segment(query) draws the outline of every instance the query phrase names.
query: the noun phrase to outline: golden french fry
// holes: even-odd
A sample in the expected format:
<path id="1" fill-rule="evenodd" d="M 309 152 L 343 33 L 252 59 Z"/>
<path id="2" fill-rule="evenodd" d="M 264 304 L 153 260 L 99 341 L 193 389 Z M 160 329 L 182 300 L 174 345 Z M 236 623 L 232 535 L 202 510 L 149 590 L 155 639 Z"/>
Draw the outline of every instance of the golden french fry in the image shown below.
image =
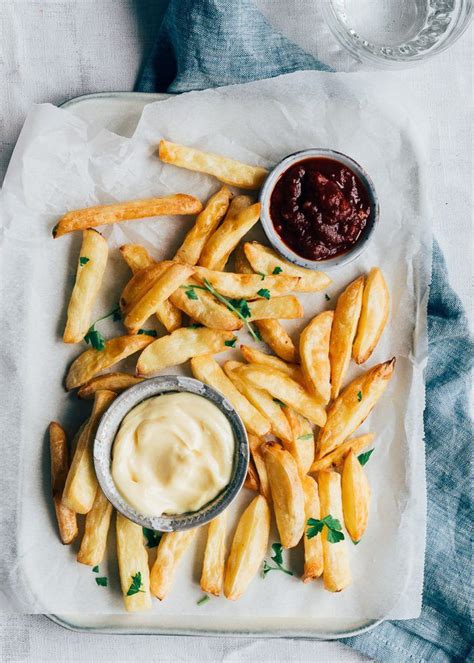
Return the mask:
<path id="1" fill-rule="evenodd" d="M 260 492 L 258 473 L 255 466 L 254 462 L 252 458 L 250 458 L 246 478 L 244 483 L 244 487 L 255 492 Z"/>
<path id="2" fill-rule="evenodd" d="M 284 548 L 291 548 L 297 545 L 303 535 L 305 527 L 305 511 L 303 487 L 297 464 L 292 455 L 277 444 L 269 441 L 263 445 L 262 452 L 268 476 L 276 521 L 281 543 Z"/>
<path id="3" fill-rule="evenodd" d="M 105 390 L 96 391 L 92 412 L 90 418 L 82 430 L 78 438 L 72 461 L 66 480 L 63 493 L 63 503 L 74 512 L 82 514 L 88 513 L 92 508 L 96 494 L 98 485 L 93 463 L 92 446 L 99 423 L 102 416 L 116 396 L 113 392 Z"/>
<path id="4" fill-rule="evenodd" d="M 208 239 L 216 229 L 226 213 L 233 193 L 225 186 L 210 198 L 204 209 L 198 216 L 194 225 L 187 234 L 182 245 L 178 250 L 174 259 L 191 265 L 196 265 L 200 257 L 202 251 Z"/>
<path id="5" fill-rule="evenodd" d="M 87 350 L 77 357 L 71 365 L 66 378 L 66 389 L 69 390 L 79 387 L 86 383 L 99 373 L 114 365 L 123 359 L 145 348 L 149 343 L 153 342 L 154 338 L 144 334 L 139 335 L 126 335 L 109 339 L 105 344 L 105 348 L 102 350 L 91 349 Z"/>
<path id="6" fill-rule="evenodd" d="M 229 556 L 226 564 L 224 584 L 224 596 L 230 600 L 237 600 L 244 593 L 261 566 L 267 550 L 270 528 L 270 511 L 266 498 L 259 494 L 252 501 L 241 516 L 235 531 Z"/>
<path id="7" fill-rule="evenodd" d="M 238 390 L 213 358 L 207 355 L 191 358 L 191 367 L 194 377 L 213 387 L 222 393 L 229 401 L 241 418 L 246 428 L 252 433 L 256 435 L 263 436 L 270 432 L 270 422 L 264 417 L 260 413 Z"/>
<path id="8" fill-rule="evenodd" d="M 329 402 L 331 393 L 331 366 L 329 358 L 329 347 L 332 323 L 334 315 L 332 311 L 326 311 L 316 316 L 302 332 L 300 338 L 300 350 L 301 366 L 307 388 L 315 397 L 319 398 L 324 405 Z"/>
<path id="9" fill-rule="evenodd" d="M 205 354 L 215 354 L 226 351 L 236 339 L 232 332 L 209 329 L 203 327 L 198 329 L 188 328 L 182 328 L 169 335 L 157 339 L 142 352 L 137 363 L 137 374 L 142 376 L 149 377 L 170 366 L 182 364 L 193 357 Z"/>
<path id="10" fill-rule="evenodd" d="M 78 533 L 76 513 L 63 504 L 62 496 L 65 483 L 69 468 L 68 451 L 66 434 L 63 428 L 56 422 L 51 422 L 49 426 L 49 431 L 51 462 L 51 476 L 52 494 L 58 526 L 60 538 L 63 544 L 70 544 L 76 537 Z"/>
<path id="11" fill-rule="evenodd" d="M 251 314 L 248 320 L 251 321 L 255 320 L 278 319 L 294 319 L 303 317 L 304 311 L 302 304 L 294 295 L 283 296 L 275 297 L 270 300 L 264 299 L 248 302 L 248 306 Z"/>
<path id="12" fill-rule="evenodd" d="M 117 512 L 116 524 L 117 552 L 118 565 L 121 585 L 125 608 L 129 612 L 137 612 L 151 609 L 150 582 L 148 562 L 148 555 L 143 540 L 143 528 L 129 520 L 119 512 Z"/>
<path id="13" fill-rule="evenodd" d="M 298 412 L 319 426 L 323 426 L 326 420 L 326 413 L 320 404 L 312 397 L 307 394 L 302 387 L 287 375 L 269 366 L 254 364 L 248 364 L 235 369 L 238 375 L 249 381 L 255 386 L 266 390 L 275 398 L 281 401 L 286 405 L 292 407 Z"/>
<path id="14" fill-rule="evenodd" d="M 344 442 L 361 424 L 368 416 L 388 385 L 393 373 L 396 359 L 394 358 L 386 362 L 377 365 L 351 382 L 331 405 L 328 410 L 326 423 L 319 433 L 318 442 L 318 458 L 320 459 Z"/>
<path id="15" fill-rule="evenodd" d="M 353 340 L 355 336 L 360 315 L 364 285 L 364 276 L 361 276 L 351 283 L 338 298 L 332 324 L 329 347 L 329 355 L 331 370 L 331 398 L 335 399 L 339 394 L 344 376 L 347 370 L 351 357 Z"/>
<path id="16" fill-rule="evenodd" d="M 203 281 L 207 280 L 219 293 L 227 297 L 234 298 L 259 299 L 263 297 L 273 297 L 293 291 L 298 281 L 298 277 L 284 276 L 267 276 L 263 281 L 261 276 L 257 274 L 244 274 L 216 271 L 200 266 L 196 267 L 195 276 L 198 280 Z"/>
<path id="17" fill-rule="evenodd" d="M 123 313 L 126 314 L 130 311 L 131 307 L 149 291 L 159 277 L 163 275 L 173 264 L 171 261 L 164 261 L 158 263 L 154 262 L 146 267 L 140 269 L 133 274 L 132 278 L 128 281 L 123 290 L 120 297 L 120 306 Z"/>
<path id="18" fill-rule="evenodd" d="M 72 211 L 63 216 L 53 229 L 53 237 L 56 238 L 73 231 L 121 222 L 157 216 L 197 214 L 203 209 L 199 200 L 191 195 L 179 193 L 159 198 L 153 198 L 130 201 L 108 205 L 96 206 Z"/>
<path id="19" fill-rule="evenodd" d="M 321 533 L 309 539 L 305 533 L 304 538 L 304 570 L 302 578 L 304 583 L 308 582 L 322 575 L 324 566 L 323 559 L 323 551 Z M 306 525 L 309 518 L 320 519 L 320 503 L 318 491 L 318 486 L 315 480 L 308 476 L 303 476 L 302 480 L 305 504 L 305 521 Z"/>
<path id="20" fill-rule="evenodd" d="M 271 503 L 271 491 L 264 459 L 263 460 L 262 448 L 263 440 L 254 435 L 248 434 L 250 452 L 258 474 L 259 480 L 260 492 L 266 499 L 268 503 Z"/>
<path id="21" fill-rule="evenodd" d="M 317 474 L 317 472 L 324 470 L 330 470 L 334 469 L 338 471 L 342 471 L 342 467 L 346 454 L 352 449 L 356 455 L 361 451 L 372 443 L 375 437 L 375 433 L 367 433 L 367 434 L 354 438 L 348 439 L 322 458 L 313 463 L 309 471 L 312 474 Z"/>
<path id="22" fill-rule="evenodd" d="M 287 419 L 291 432 L 291 437 L 282 440 L 283 445 L 293 456 L 302 475 L 306 474 L 310 468 L 314 460 L 315 452 L 315 442 L 312 427 L 309 421 L 303 416 L 290 407 L 285 407 L 283 411 Z"/>
<path id="23" fill-rule="evenodd" d="M 262 184 L 268 173 L 264 168 L 245 164 L 230 158 L 170 142 L 162 139 L 159 144 L 159 156 L 161 160 L 167 163 L 190 170 L 212 175 L 225 184 L 245 189 L 258 189 Z"/>
<path id="24" fill-rule="evenodd" d="M 150 581 L 151 591 L 159 600 L 163 600 L 168 594 L 171 588 L 176 570 L 181 559 L 194 538 L 198 528 L 189 530 L 169 532 L 163 534 L 158 547 L 156 559 L 151 571 Z"/>
<path id="25" fill-rule="evenodd" d="M 240 329 L 244 323 L 222 304 L 217 301 L 212 294 L 204 290 L 193 290 L 197 298 L 193 299 L 189 298 L 187 292 L 184 288 L 179 288 L 171 295 L 170 299 L 173 304 L 188 315 L 192 319 L 210 328 L 230 331 Z M 184 286 L 200 286 L 199 282 L 192 278 L 186 281 Z"/>
<path id="26" fill-rule="evenodd" d="M 297 382 L 302 383 L 303 381 L 303 377 L 299 366 L 295 364 L 290 364 L 279 358 L 261 351 L 253 347 L 242 344 L 240 347 L 241 352 L 245 360 L 249 363 L 253 363 L 268 366 L 274 368 L 279 371 L 284 373 Z"/>
<path id="27" fill-rule="evenodd" d="M 264 417 L 270 421 L 272 433 L 278 438 L 287 440 L 291 439 L 291 429 L 281 407 L 276 403 L 267 391 L 257 388 L 237 375 L 234 369 L 244 365 L 241 362 L 229 361 L 224 364 L 224 371 L 237 388 Z"/>
<path id="28" fill-rule="evenodd" d="M 274 319 L 268 319 L 266 320 L 260 320 L 255 322 L 258 329 L 263 340 L 284 362 L 297 363 L 299 358 L 297 349 L 289 335 L 279 321 Z"/>
<path id="29" fill-rule="evenodd" d="M 323 551 L 324 567 L 323 576 L 324 586 L 328 591 L 337 592 L 342 590 L 352 582 L 346 541 L 342 540 L 335 543 L 328 542 L 328 530 L 325 526 L 321 533 Z M 321 520 L 329 515 L 343 523 L 341 488 L 341 479 L 339 473 L 323 471 L 318 474 L 318 483 L 321 514 Z"/>
<path id="30" fill-rule="evenodd" d="M 389 303 L 390 297 L 388 288 L 386 282 L 380 269 L 376 267 L 370 270 L 365 283 L 362 300 L 362 307 L 357 331 L 352 350 L 352 355 L 357 364 L 363 364 L 371 355 L 378 342 L 387 322 L 389 311 Z"/>
<path id="31" fill-rule="evenodd" d="M 253 274 L 255 273 L 250 264 L 245 254 L 243 244 L 240 242 L 234 251 L 234 268 L 237 273 L 246 274 Z"/>
<path id="32" fill-rule="evenodd" d="M 222 224 L 211 236 L 204 247 L 199 261 L 199 265 L 212 270 L 223 270 L 231 253 L 245 234 L 257 223 L 260 217 L 260 212 L 261 206 L 259 202 L 243 209 L 235 216 L 232 214 L 228 214 Z"/>
<path id="33" fill-rule="evenodd" d="M 88 400 L 93 399 L 96 392 L 104 389 L 119 393 L 143 381 L 143 378 L 138 377 L 125 373 L 116 372 L 103 375 L 100 375 L 90 380 L 78 390 L 77 395 L 79 398 Z"/>
<path id="34" fill-rule="evenodd" d="M 107 262 L 108 252 L 108 244 L 104 237 L 95 230 L 84 230 L 83 237 L 78 263 L 75 284 L 72 292 L 67 311 L 67 321 L 63 337 L 64 343 L 76 343 L 81 341 L 86 334 L 91 324 L 92 310 L 98 294 Z"/>
<path id="35" fill-rule="evenodd" d="M 352 448 L 345 458 L 342 473 L 342 501 L 345 526 L 351 538 L 354 542 L 358 542 L 364 533 L 367 525 L 371 494 L 368 481 L 362 466 Z"/>
<path id="36" fill-rule="evenodd" d="M 193 272 L 193 267 L 183 264 L 175 263 L 164 272 L 154 283 L 151 288 L 144 296 L 131 306 L 124 319 L 124 323 L 131 333 L 136 333 L 149 317 L 155 313 L 158 306 L 168 299 L 170 295 L 186 281 L 190 277 Z"/>
<path id="37" fill-rule="evenodd" d="M 85 520 L 85 529 L 80 549 L 77 556 L 77 562 L 91 566 L 95 566 L 101 563 L 105 554 L 107 539 L 112 513 L 112 505 L 107 499 L 98 485 L 92 509 L 87 513 Z"/>
<path id="38" fill-rule="evenodd" d="M 257 242 L 248 242 L 244 244 L 245 254 L 252 268 L 256 273 L 273 274 L 283 274 L 300 277 L 297 288 L 297 292 L 311 292 L 323 290 L 331 283 L 331 279 L 323 272 L 306 269 L 293 264 L 280 257 L 275 251 Z"/>
<path id="39" fill-rule="evenodd" d="M 225 568 L 226 536 L 227 512 L 225 511 L 209 523 L 207 535 L 207 541 L 204 556 L 202 572 L 200 582 L 200 586 L 203 592 L 217 596 L 219 596 L 223 588 Z"/>

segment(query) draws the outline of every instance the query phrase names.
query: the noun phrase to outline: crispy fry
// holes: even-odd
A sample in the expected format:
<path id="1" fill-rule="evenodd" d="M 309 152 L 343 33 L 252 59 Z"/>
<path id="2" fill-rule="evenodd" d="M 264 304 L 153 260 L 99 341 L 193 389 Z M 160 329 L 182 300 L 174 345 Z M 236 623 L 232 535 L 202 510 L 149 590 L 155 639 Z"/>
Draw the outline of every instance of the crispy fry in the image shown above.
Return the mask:
<path id="1" fill-rule="evenodd" d="M 327 527 L 324 527 L 321 534 L 323 550 L 324 567 L 323 576 L 324 586 L 328 591 L 337 592 L 348 586 L 352 581 L 349 563 L 348 553 L 345 540 L 334 543 L 329 542 L 327 538 Z M 329 515 L 343 523 L 340 474 L 324 471 L 319 473 L 318 478 L 321 518 L 325 518 Z"/>
<path id="2" fill-rule="evenodd" d="M 122 292 L 120 298 L 120 306 L 123 314 L 126 315 L 135 303 L 145 296 L 154 284 L 158 278 L 162 276 L 173 264 L 171 261 L 164 261 L 158 263 L 154 262 L 150 265 L 137 271 L 127 283 Z"/>
<path id="3" fill-rule="evenodd" d="M 234 268 L 237 273 L 246 274 L 253 274 L 255 273 L 250 264 L 245 254 L 244 249 L 243 243 L 239 243 L 234 252 Z"/>
<path id="4" fill-rule="evenodd" d="M 387 322 L 389 313 L 389 301 L 390 297 L 388 288 L 386 282 L 380 269 L 376 267 L 371 269 L 367 277 L 363 293 L 362 307 L 357 332 L 354 342 L 352 352 L 353 357 L 357 364 L 363 364 L 371 355 L 378 342 Z"/>
<path id="5" fill-rule="evenodd" d="M 62 499 L 63 491 L 69 467 L 67 440 L 65 430 L 56 422 L 51 422 L 49 426 L 49 431 L 51 462 L 51 476 L 52 494 L 58 526 L 60 538 L 63 544 L 70 544 L 76 537 L 78 533 L 76 513 L 64 505 Z"/>
<path id="6" fill-rule="evenodd" d="M 250 451 L 258 474 L 259 480 L 260 492 L 266 499 L 268 503 L 271 503 L 271 491 L 264 459 L 263 460 L 262 448 L 263 440 L 252 434 L 248 435 Z"/>
<path id="7" fill-rule="evenodd" d="M 298 277 L 284 276 L 267 276 L 262 282 L 262 277 L 257 274 L 244 274 L 216 271 L 197 266 L 196 268 L 195 277 L 201 281 L 207 280 L 218 292 L 227 297 L 234 298 L 259 299 L 265 296 L 275 297 L 293 291 L 298 281 Z M 258 294 L 264 289 L 265 294 Z"/>
<path id="8" fill-rule="evenodd" d="M 158 547 L 156 559 L 151 571 L 150 581 L 151 591 L 159 600 L 163 600 L 168 594 L 172 586 L 175 573 L 181 559 L 194 538 L 198 528 L 189 530 L 169 532 L 163 534 Z"/>
<path id="9" fill-rule="evenodd" d="M 178 250 L 174 259 L 191 265 L 196 265 L 200 257 L 202 251 L 208 239 L 216 229 L 226 213 L 233 194 L 225 185 L 209 199 L 205 208 L 198 216 L 194 225 L 187 234 L 182 245 Z"/>
<path id="10" fill-rule="evenodd" d="M 125 608 L 129 612 L 137 612 L 151 609 L 150 583 L 148 561 L 148 555 L 144 544 L 142 527 L 125 518 L 121 513 L 117 512 L 116 524 L 117 554 L 119 573 Z M 142 580 L 138 591 L 129 595 L 134 582 L 138 586 L 138 580 Z"/>
<path id="11" fill-rule="evenodd" d="M 116 396 L 113 392 L 105 390 L 96 391 L 92 412 L 90 418 L 80 434 L 66 480 L 63 493 L 63 503 L 76 513 L 85 514 L 89 512 L 93 505 L 98 486 L 93 463 L 92 446 L 99 423 L 102 416 Z"/>
<path id="12" fill-rule="evenodd" d="M 201 254 L 199 265 L 212 270 L 223 270 L 231 253 L 245 234 L 259 221 L 261 207 L 259 202 L 243 209 L 236 215 L 232 214 L 228 214 L 222 224 L 211 236 L 207 242 Z"/>
<path id="13" fill-rule="evenodd" d="M 63 216 L 53 230 L 53 237 L 57 238 L 67 233 L 94 227 L 156 216 L 197 214 L 203 209 L 199 200 L 191 195 L 179 193 L 159 198 L 152 198 L 91 207 L 72 211 Z"/>
<path id="14" fill-rule="evenodd" d="M 291 263 L 282 258 L 273 250 L 257 242 L 248 242 L 244 244 L 245 254 L 255 273 L 274 274 L 279 268 L 282 274 L 301 277 L 297 289 L 298 292 L 311 292 L 323 290 L 331 284 L 331 279 L 323 272 L 305 269 Z"/>
<path id="15" fill-rule="evenodd" d="M 104 237 L 95 230 L 84 230 L 83 237 L 78 263 L 75 284 L 72 292 L 67 311 L 67 321 L 63 337 L 64 343 L 76 343 L 81 341 L 86 334 L 91 324 L 92 310 L 98 294 L 107 262 L 108 252 L 108 244 Z"/>
<path id="16" fill-rule="evenodd" d="M 156 340 L 146 348 L 139 357 L 136 370 L 138 375 L 149 377 L 170 366 L 179 365 L 196 356 L 206 354 L 216 354 L 228 350 L 226 343 L 231 344 L 235 339 L 233 332 L 214 330 L 203 327 L 198 329 L 188 328 L 182 328 L 169 335 Z"/>
<path id="17" fill-rule="evenodd" d="M 225 541 L 227 520 L 227 512 L 226 510 L 209 523 L 200 584 L 202 591 L 216 596 L 220 595 L 223 588 L 225 568 L 225 561 L 226 545 Z"/>
<path id="18" fill-rule="evenodd" d="M 242 344 L 240 347 L 241 352 L 245 360 L 249 363 L 255 363 L 271 367 L 287 375 L 297 382 L 302 383 L 303 381 L 303 377 L 299 366 L 295 364 L 290 364 L 279 358 L 261 351 L 253 347 Z"/>
<path id="19" fill-rule="evenodd" d="M 321 534 L 318 534 L 311 538 L 304 536 L 304 572 L 302 578 L 304 583 L 308 582 L 322 575 L 324 566 L 323 559 L 323 551 Z M 305 521 L 306 525 L 309 518 L 320 519 L 320 504 L 318 490 L 318 486 L 315 480 L 308 476 L 303 476 L 302 480 L 305 504 Z"/>
<path id="20" fill-rule="evenodd" d="M 375 437 L 375 433 L 367 433 L 367 434 L 347 440 L 338 446 L 331 452 L 313 463 L 309 471 L 312 474 L 317 474 L 317 472 L 324 470 L 330 470 L 334 469 L 338 471 L 342 471 L 342 466 L 347 453 L 352 449 L 356 455 L 361 451 L 372 443 Z"/>
<path id="21" fill-rule="evenodd" d="M 273 442 L 268 442 L 263 445 L 262 450 L 270 485 L 275 516 L 281 543 L 284 548 L 291 548 L 297 545 L 303 535 L 305 526 L 305 512 L 303 488 L 297 464 L 291 454 Z"/>
<path id="22" fill-rule="evenodd" d="M 326 420 L 326 413 L 319 403 L 313 398 L 306 393 L 302 387 L 287 375 L 271 367 L 261 365 L 250 364 L 239 367 L 236 371 L 243 379 L 248 379 L 254 386 L 265 389 L 274 397 L 291 407 L 317 425 L 323 426 Z"/>
<path id="23" fill-rule="evenodd" d="M 171 295 L 170 299 L 173 304 L 188 315 L 192 319 L 210 328 L 230 331 L 240 329 L 243 325 L 242 321 L 238 318 L 222 304 L 217 301 L 212 294 L 204 290 L 194 290 L 198 299 L 189 299 L 187 292 L 184 288 L 179 288 Z M 200 286 L 199 282 L 192 278 L 185 282 L 184 286 Z"/>
<path id="24" fill-rule="evenodd" d="M 352 448 L 347 455 L 344 461 L 342 476 L 342 501 L 345 526 L 351 538 L 355 542 L 359 542 L 366 529 L 370 503 L 371 493 L 368 481 L 362 466 Z"/>
<path id="25" fill-rule="evenodd" d="M 247 303 L 251 314 L 248 320 L 251 321 L 255 320 L 278 319 L 294 319 L 303 317 L 304 311 L 302 304 L 295 296 L 289 295 L 285 296 L 275 297 L 270 300 L 263 299 Z"/>
<path id="26" fill-rule="evenodd" d="M 255 497 L 240 517 L 233 539 L 231 548 L 226 565 L 224 584 L 224 594 L 228 600 L 237 600 L 244 593 L 261 566 L 267 550 L 270 528 L 270 509 L 264 496 L 260 495 Z"/>
<path id="27" fill-rule="evenodd" d="M 107 340 L 103 351 L 92 349 L 87 350 L 77 357 L 71 365 L 68 372 L 66 380 L 66 389 L 70 390 L 81 386 L 90 380 L 99 373 L 114 365 L 128 356 L 145 348 L 149 343 L 153 342 L 153 338 L 144 334 L 134 336 L 126 335 Z"/>
<path id="28" fill-rule="evenodd" d="M 258 412 L 258 410 L 241 394 L 214 359 L 207 355 L 197 357 L 191 358 L 191 367 L 193 374 L 196 378 L 220 391 L 229 401 L 241 418 L 248 431 L 256 435 L 263 436 L 270 432 L 270 422 Z"/>
<path id="29" fill-rule="evenodd" d="M 252 457 L 249 461 L 249 463 L 246 478 L 244 483 L 244 487 L 255 492 L 259 492 L 259 481 L 258 474 Z"/>
<path id="30" fill-rule="evenodd" d="M 77 562 L 91 566 L 99 565 L 102 561 L 105 554 L 107 539 L 112 513 L 112 505 L 107 499 L 98 485 L 94 502 L 92 508 L 87 514 L 85 520 L 85 531 L 77 557 Z"/>
<path id="31" fill-rule="evenodd" d="M 274 319 L 269 319 L 265 320 L 260 320 L 255 323 L 263 340 L 284 362 L 297 363 L 299 358 L 297 349 L 289 335 L 279 321 Z"/>
<path id="32" fill-rule="evenodd" d="M 335 399 L 339 394 L 351 357 L 353 340 L 355 336 L 360 315 L 364 285 L 364 277 L 362 276 L 351 283 L 338 298 L 332 324 L 329 348 L 329 354 L 331 370 L 331 398 Z"/>
<path id="33" fill-rule="evenodd" d="M 361 424 L 368 416 L 388 385 L 393 373 L 395 365 L 395 357 L 386 362 L 377 365 L 352 381 L 329 407 L 325 426 L 321 429 L 318 439 L 318 458 L 320 459 L 344 442 Z"/>
<path id="34" fill-rule="evenodd" d="M 332 322 L 334 313 L 331 311 L 326 311 L 316 316 L 302 332 L 300 338 L 300 348 L 301 366 L 305 380 L 306 385 L 310 393 L 321 400 L 321 403 L 325 405 L 329 402 L 331 393 L 331 367 L 329 357 L 329 346 Z"/>
<path id="35" fill-rule="evenodd" d="M 315 452 L 315 442 L 312 427 L 309 421 L 303 416 L 290 407 L 285 407 L 283 411 L 286 417 L 291 430 L 291 438 L 282 441 L 285 448 L 291 453 L 295 460 L 302 475 L 306 474 L 310 468 L 314 460 Z"/>
<path id="36" fill-rule="evenodd" d="M 140 382 L 144 379 L 125 373 L 116 372 L 103 375 L 100 375 L 90 380 L 78 390 L 77 395 L 79 398 L 89 400 L 94 398 L 96 391 L 104 389 L 119 393 Z"/>
<path id="37" fill-rule="evenodd" d="M 159 145 L 159 156 L 162 161 L 183 168 L 212 175 L 225 184 L 245 189 L 258 189 L 262 184 L 268 173 L 264 168 L 245 164 L 230 158 L 170 142 L 162 139 Z"/>

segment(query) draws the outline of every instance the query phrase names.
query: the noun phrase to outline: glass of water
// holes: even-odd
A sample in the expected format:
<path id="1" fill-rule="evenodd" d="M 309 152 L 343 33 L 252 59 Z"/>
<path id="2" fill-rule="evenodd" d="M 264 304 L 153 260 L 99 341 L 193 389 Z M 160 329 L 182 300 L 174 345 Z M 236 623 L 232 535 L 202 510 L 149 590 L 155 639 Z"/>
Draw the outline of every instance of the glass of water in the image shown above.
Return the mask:
<path id="1" fill-rule="evenodd" d="M 388 66 L 399 66 L 417 62 L 442 51 L 455 42 L 468 27 L 472 14 L 472 0 L 325 0 L 322 4 L 326 20 L 332 32 L 344 47 L 357 59 Z"/>

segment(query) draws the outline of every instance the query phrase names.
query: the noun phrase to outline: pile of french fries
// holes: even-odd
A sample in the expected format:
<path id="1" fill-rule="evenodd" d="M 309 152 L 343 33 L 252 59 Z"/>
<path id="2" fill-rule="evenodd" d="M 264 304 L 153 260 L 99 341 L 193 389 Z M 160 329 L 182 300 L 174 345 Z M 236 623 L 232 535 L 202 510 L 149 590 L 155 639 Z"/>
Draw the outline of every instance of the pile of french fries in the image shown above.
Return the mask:
<path id="1" fill-rule="evenodd" d="M 239 518 L 229 551 L 226 547 L 228 512 L 224 512 L 209 524 L 200 585 L 205 593 L 237 600 L 260 570 L 268 549 L 272 513 L 283 549 L 304 546 L 303 583 L 322 576 L 325 589 L 336 593 L 350 584 L 349 552 L 342 525 L 354 543 L 359 542 L 367 526 L 370 501 L 370 487 L 358 454 L 374 443 L 373 432 L 352 437 L 384 392 L 394 371 L 395 359 L 370 367 L 345 385 L 349 363 L 363 364 L 370 358 L 389 317 L 389 293 L 382 273 L 377 266 L 348 285 L 339 296 L 334 310 L 324 310 L 308 323 L 295 344 L 280 321 L 305 316 L 297 294 L 322 291 L 332 282 L 324 272 L 307 270 L 287 262 L 267 246 L 245 240 L 245 235 L 259 221 L 260 207 L 249 195 L 235 195 L 226 185 L 256 191 L 268 173 L 263 169 L 161 140 L 158 156 L 166 163 L 215 176 L 225 184 L 203 205 L 193 195 L 180 194 L 68 212 L 53 229 L 54 238 L 79 229 L 83 234 L 75 283 L 68 306 L 64 343 L 79 343 L 88 338 L 93 346 L 80 354 L 68 368 L 66 388 L 93 402 L 90 416 L 77 433 L 70 465 L 65 431 L 54 421 L 50 426 L 52 490 L 61 541 L 68 545 L 78 536 L 77 515 L 84 515 L 84 532 L 77 556 L 79 562 L 96 568 L 104 558 L 113 509 L 98 485 L 92 461 L 92 445 L 100 419 L 117 394 L 140 381 L 189 361 L 193 376 L 223 393 L 239 414 L 247 430 L 251 457 L 246 486 L 256 494 Z M 125 333 L 102 342 L 93 340 L 92 314 L 107 264 L 108 244 L 95 226 L 162 215 L 198 214 L 193 225 L 173 259 L 156 262 L 143 246 L 127 244 L 119 249 L 132 274 L 121 293 L 120 310 Z M 195 530 L 162 534 L 151 570 L 141 527 L 116 513 L 117 557 L 125 608 L 132 612 L 151 608 L 151 593 L 161 601 L 169 594 L 179 562 L 195 537 Z M 271 354 L 253 345 L 241 344 L 239 356 L 220 365 L 213 356 L 236 347 L 236 332 L 242 328 L 271 349 Z M 133 353 L 139 353 L 135 375 L 106 371 Z M 154 317 L 162 324 L 163 334 L 142 328 Z M 235 271 L 224 271 L 232 259 Z"/>

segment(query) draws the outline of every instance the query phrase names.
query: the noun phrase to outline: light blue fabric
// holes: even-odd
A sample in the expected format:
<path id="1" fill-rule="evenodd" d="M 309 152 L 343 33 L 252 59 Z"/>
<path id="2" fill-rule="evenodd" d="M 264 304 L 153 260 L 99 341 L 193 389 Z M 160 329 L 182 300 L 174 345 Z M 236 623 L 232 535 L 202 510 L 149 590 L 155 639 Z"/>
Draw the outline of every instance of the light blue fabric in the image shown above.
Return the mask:
<path id="1" fill-rule="evenodd" d="M 428 497 L 428 521 L 423 610 L 417 620 L 386 622 L 369 633 L 344 640 L 346 644 L 383 663 L 465 661 L 471 658 L 470 606 L 472 582 L 470 535 L 470 468 L 472 427 L 468 412 L 468 388 L 474 348 L 470 339 L 467 322 L 460 301 L 449 285 L 445 262 L 439 247 L 435 241 L 433 255 L 433 273 L 428 309 L 429 358 L 426 378 L 427 396 L 425 415 Z M 171 0 L 152 53 L 139 79 L 137 90 L 180 92 L 256 80 L 304 69 L 330 70 L 326 66 L 272 29 L 250 0 Z"/>

